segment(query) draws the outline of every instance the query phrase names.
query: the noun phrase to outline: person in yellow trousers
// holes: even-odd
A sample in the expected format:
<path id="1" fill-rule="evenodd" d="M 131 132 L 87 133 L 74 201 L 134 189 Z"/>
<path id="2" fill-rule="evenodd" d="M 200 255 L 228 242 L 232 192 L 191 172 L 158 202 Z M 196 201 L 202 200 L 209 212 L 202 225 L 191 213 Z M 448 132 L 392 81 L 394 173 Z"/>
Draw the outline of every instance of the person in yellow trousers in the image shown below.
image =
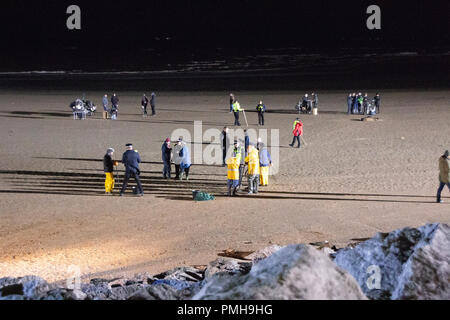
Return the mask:
<path id="1" fill-rule="evenodd" d="M 239 170 L 241 162 L 239 161 L 241 160 L 236 157 L 232 157 L 227 159 L 226 163 L 228 168 L 227 183 L 228 191 L 227 195 L 230 196 L 236 196 L 237 189 L 239 186 Z"/>
<path id="2" fill-rule="evenodd" d="M 112 160 L 112 157 L 114 153 L 114 149 L 110 147 L 107 151 L 103 161 L 104 165 L 104 171 L 106 176 L 105 181 L 105 194 L 108 195 L 112 195 L 112 190 L 113 192 L 115 182 L 114 177 L 114 166 L 118 164 L 118 162 Z"/>
<path id="3" fill-rule="evenodd" d="M 267 148 L 264 143 L 261 142 L 259 148 L 260 171 L 260 185 L 263 186 L 267 186 L 269 183 L 269 169 L 272 165 L 272 160 L 270 154 L 267 149 Z"/>
<path id="4" fill-rule="evenodd" d="M 258 193 L 258 189 L 260 177 L 260 166 L 259 155 L 258 151 L 253 144 L 249 146 L 248 156 L 246 157 L 245 161 L 248 165 L 248 194 L 256 194 Z"/>

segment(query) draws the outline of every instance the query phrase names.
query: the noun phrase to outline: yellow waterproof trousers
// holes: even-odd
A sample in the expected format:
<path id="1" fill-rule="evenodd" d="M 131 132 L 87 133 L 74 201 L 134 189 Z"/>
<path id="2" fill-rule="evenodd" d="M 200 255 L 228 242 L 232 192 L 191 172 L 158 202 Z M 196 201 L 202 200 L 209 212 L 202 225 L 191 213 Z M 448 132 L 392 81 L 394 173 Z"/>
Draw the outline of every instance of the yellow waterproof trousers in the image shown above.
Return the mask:
<path id="1" fill-rule="evenodd" d="M 112 192 L 114 188 L 114 182 L 115 184 L 113 173 L 105 173 L 106 177 L 105 182 L 105 192 Z"/>
<path id="2" fill-rule="evenodd" d="M 264 166 L 260 167 L 260 185 L 263 186 L 267 186 L 269 182 L 269 166 L 263 167 Z"/>

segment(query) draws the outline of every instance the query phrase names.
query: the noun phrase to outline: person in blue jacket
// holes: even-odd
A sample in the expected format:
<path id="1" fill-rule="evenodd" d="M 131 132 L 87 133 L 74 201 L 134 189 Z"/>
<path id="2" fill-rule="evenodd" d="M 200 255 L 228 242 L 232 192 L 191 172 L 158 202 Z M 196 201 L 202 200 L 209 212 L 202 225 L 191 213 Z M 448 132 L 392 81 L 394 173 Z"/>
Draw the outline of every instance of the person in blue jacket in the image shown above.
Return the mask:
<path id="1" fill-rule="evenodd" d="M 109 112 L 108 103 L 109 103 L 107 94 L 105 94 L 102 100 L 104 111 Z"/>
<path id="2" fill-rule="evenodd" d="M 123 195 L 128 185 L 130 177 L 134 177 L 137 185 L 137 196 L 144 196 L 142 185 L 140 179 L 140 173 L 139 164 L 141 163 L 141 159 L 139 153 L 133 149 L 133 144 L 126 144 L 127 150 L 123 155 L 122 162 L 125 167 L 125 175 L 121 191 L 120 192 L 120 196 L 124 196 Z"/>
<path id="3" fill-rule="evenodd" d="M 347 114 L 351 114 L 352 112 L 352 108 L 353 98 L 351 93 L 350 93 L 347 98 L 348 109 Z"/>
<path id="4" fill-rule="evenodd" d="M 179 142 L 182 146 L 181 150 L 179 153 L 179 155 L 181 159 L 180 167 L 181 171 L 179 179 L 182 180 L 183 178 L 183 172 L 185 175 L 186 180 L 189 180 L 189 175 L 191 164 L 190 153 L 189 149 L 186 144 L 180 137 Z"/>

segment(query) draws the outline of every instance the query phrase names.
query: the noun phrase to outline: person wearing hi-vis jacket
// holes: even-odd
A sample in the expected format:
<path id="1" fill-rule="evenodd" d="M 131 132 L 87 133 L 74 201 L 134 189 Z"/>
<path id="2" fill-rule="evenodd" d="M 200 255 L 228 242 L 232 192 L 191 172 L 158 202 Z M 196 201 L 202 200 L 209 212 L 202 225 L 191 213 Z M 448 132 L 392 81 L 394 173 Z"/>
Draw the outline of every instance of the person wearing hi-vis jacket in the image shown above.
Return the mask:
<path id="1" fill-rule="evenodd" d="M 248 165 L 248 194 L 256 194 L 258 193 L 258 189 L 260 177 L 260 166 L 259 153 L 258 151 L 253 144 L 250 144 L 249 148 L 248 155 L 245 160 L 245 161 Z"/>

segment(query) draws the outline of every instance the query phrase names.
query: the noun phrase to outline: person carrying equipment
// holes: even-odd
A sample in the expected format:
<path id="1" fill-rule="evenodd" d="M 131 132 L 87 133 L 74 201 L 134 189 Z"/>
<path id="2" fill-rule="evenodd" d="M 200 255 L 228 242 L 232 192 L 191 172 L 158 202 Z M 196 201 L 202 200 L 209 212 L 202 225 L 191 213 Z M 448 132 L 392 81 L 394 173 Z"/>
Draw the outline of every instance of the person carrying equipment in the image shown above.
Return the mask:
<path id="1" fill-rule="evenodd" d="M 139 176 L 140 174 L 139 164 L 141 163 L 141 159 L 139 153 L 133 149 L 133 144 L 126 144 L 127 150 L 123 155 L 122 162 L 125 167 L 125 175 L 121 191 L 120 192 L 120 196 L 124 196 L 123 195 L 128 185 L 130 177 L 134 177 L 137 185 L 137 196 L 144 196 L 143 190 Z"/>
<path id="2" fill-rule="evenodd" d="M 239 159 L 235 157 L 232 157 L 227 159 L 226 163 L 228 168 L 227 179 L 228 196 L 236 196 L 237 189 L 240 185 L 239 181 L 240 177 L 240 159 Z"/>
<path id="3" fill-rule="evenodd" d="M 113 161 L 112 158 L 114 153 L 114 149 L 112 148 L 108 148 L 103 160 L 104 168 L 104 172 L 106 177 L 105 180 L 105 194 L 108 195 L 112 195 L 115 183 L 114 176 L 114 166 L 119 164 L 118 163 L 117 161 Z"/>
<path id="4" fill-rule="evenodd" d="M 269 167 L 272 166 L 272 162 L 270 154 L 267 149 L 267 148 L 264 143 L 261 143 L 260 146 L 259 150 L 260 166 L 260 185 L 263 186 L 267 186 L 269 182 Z"/>
<path id="5" fill-rule="evenodd" d="M 442 191 L 444 188 L 446 184 L 450 191 L 450 179 L 449 158 L 450 153 L 447 149 L 439 159 L 439 181 L 440 183 L 437 194 L 437 201 L 438 203 L 442 203 L 441 196 Z"/>
<path id="6" fill-rule="evenodd" d="M 164 165 L 163 172 L 163 178 L 166 179 L 170 179 L 171 177 L 171 163 L 172 153 L 171 142 L 170 138 L 167 138 L 163 144 L 162 147 L 162 160 Z"/>
<path id="7" fill-rule="evenodd" d="M 303 125 L 299 118 L 298 118 L 294 121 L 293 130 L 293 135 L 294 135 L 292 143 L 289 145 L 293 148 L 295 143 L 297 140 L 298 144 L 297 148 L 301 148 L 301 143 L 300 138 L 303 134 Z"/>
<path id="8" fill-rule="evenodd" d="M 260 101 L 258 105 L 257 104 L 256 109 L 258 113 L 258 125 L 263 126 L 264 126 L 264 114 L 266 110 L 266 106 L 264 105 L 262 101 Z"/>
<path id="9" fill-rule="evenodd" d="M 232 109 L 234 114 L 235 120 L 234 125 L 237 126 L 241 126 L 240 122 L 239 121 L 239 112 L 244 111 L 244 109 L 241 109 L 239 102 L 236 99 L 235 101 L 232 105 Z"/>
<path id="10" fill-rule="evenodd" d="M 258 192 L 258 188 L 260 177 L 259 179 L 260 171 L 260 166 L 259 155 L 258 151 L 254 146 L 252 143 L 249 147 L 249 153 L 245 160 L 245 161 L 248 165 L 248 194 L 257 194 Z"/>
<path id="11" fill-rule="evenodd" d="M 150 100 L 146 97 L 146 93 L 145 95 L 144 93 L 141 101 L 141 105 L 143 110 L 143 116 L 147 116 L 147 108 L 149 101 Z"/>
<path id="12" fill-rule="evenodd" d="M 233 157 L 237 159 L 240 165 L 239 166 L 239 182 L 238 189 L 240 189 L 242 184 L 242 180 L 244 172 L 245 167 L 244 156 L 244 151 L 242 147 L 240 147 L 240 143 L 236 140 L 234 142 L 234 146 L 233 151 L 232 153 Z"/>

